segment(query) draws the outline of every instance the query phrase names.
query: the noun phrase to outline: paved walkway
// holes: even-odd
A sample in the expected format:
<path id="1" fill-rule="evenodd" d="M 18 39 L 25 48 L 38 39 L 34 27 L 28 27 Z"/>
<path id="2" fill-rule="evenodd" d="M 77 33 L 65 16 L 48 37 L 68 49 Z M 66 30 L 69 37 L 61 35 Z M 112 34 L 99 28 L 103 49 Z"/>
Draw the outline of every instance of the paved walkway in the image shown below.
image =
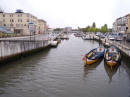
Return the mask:
<path id="1" fill-rule="evenodd" d="M 40 35 L 29 36 L 15 37 L 1 38 L 0 39 L 1 40 L 48 40 L 49 38 L 49 34 L 38 34 Z"/>

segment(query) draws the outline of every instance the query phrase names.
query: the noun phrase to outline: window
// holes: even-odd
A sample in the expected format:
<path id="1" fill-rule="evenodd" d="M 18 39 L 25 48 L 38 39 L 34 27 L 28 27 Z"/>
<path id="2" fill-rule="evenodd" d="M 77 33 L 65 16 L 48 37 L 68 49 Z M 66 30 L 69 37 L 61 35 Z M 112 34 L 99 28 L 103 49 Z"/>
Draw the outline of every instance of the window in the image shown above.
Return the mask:
<path id="1" fill-rule="evenodd" d="M 3 14 L 3 17 L 5 17 L 5 14 Z"/>
<path id="2" fill-rule="evenodd" d="M 29 17 L 29 14 L 27 14 L 27 17 Z"/>
<path id="3" fill-rule="evenodd" d="M 29 19 L 27 19 L 27 22 L 29 22 Z"/>
<path id="4" fill-rule="evenodd" d="M 20 24 L 16 24 L 16 27 L 20 27 Z"/>
<path id="5" fill-rule="evenodd" d="M 13 17 L 13 14 L 10 14 L 10 17 Z"/>
<path id="6" fill-rule="evenodd" d="M 10 22 L 14 22 L 14 20 L 12 19 L 10 19 Z"/>
<path id="7" fill-rule="evenodd" d="M 18 22 L 22 22 L 22 19 L 18 19 Z"/>
<path id="8" fill-rule="evenodd" d="M 3 22 L 5 22 L 5 19 L 3 19 Z"/>
<path id="9" fill-rule="evenodd" d="M 6 24 L 3 25 L 6 26 Z"/>

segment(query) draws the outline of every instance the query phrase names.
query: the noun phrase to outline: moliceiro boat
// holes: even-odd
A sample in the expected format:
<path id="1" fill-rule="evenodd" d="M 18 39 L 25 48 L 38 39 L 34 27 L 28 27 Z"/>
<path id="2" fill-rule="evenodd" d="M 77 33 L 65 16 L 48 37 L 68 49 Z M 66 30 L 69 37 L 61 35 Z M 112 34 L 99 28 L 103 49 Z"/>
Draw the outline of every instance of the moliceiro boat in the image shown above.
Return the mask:
<path id="1" fill-rule="evenodd" d="M 107 65 L 108 65 L 112 68 L 114 66 L 118 64 L 116 63 L 119 63 L 121 59 L 121 57 L 120 50 L 117 48 L 113 46 L 112 46 L 106 50 L 104 56 L 105 61 Z"/>
<path id="2" fill-rule="evenodd" d="M 101 59 L 104 55 L 104 50 L 105 52 L 104 47 L 101 46 L 92 50 L 84 56 L 84 60 L 85 64 L 92 64 L 96 62 Z"/>

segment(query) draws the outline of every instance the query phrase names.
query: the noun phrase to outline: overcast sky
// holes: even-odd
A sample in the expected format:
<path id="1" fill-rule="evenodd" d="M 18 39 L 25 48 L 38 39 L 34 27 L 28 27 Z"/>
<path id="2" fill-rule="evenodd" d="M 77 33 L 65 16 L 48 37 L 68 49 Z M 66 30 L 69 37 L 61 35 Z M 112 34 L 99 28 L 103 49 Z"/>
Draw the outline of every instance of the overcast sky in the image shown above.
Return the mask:
<path id="1" fill-rule="evenodd" d="M 105 24 L 108 24 L 109 27 L 112 27 L 112 24 L 117 17 L 123 16 L 129 13 L 130 13 L 130 0 L 0 0 L 0 7 L 6 12 L 15 12 L 16 9 L 21 9 L 26 13 L 30 13 L 36 16 L 41 19 L 43 19 L 48 22 L 49 27 L 54 28 L 59 27 L 63 27 L 70 26 L 74 28 L 81 27 L 85 27 L 89 25 L 92 25 L 93 22 L 95 22 L 97 27 L 100 27 Z"/>

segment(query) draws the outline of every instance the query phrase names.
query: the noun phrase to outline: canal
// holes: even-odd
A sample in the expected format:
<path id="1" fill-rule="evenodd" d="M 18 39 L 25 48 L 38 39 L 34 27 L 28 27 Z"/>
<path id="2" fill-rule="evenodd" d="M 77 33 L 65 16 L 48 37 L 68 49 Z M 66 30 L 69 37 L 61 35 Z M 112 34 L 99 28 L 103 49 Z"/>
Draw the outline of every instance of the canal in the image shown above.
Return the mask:
<path id="1" fill-rule="evenodd" d="M 70 39 L 68 40 L 64 40 L 59 44 L 57 48 L 53 48 L 47 49 L 42 52 L 38 53 L 37 54 L 20 60 L 0 67 L 0 97 L 130 97 L 130 67 L 127 65 L 130 65 L 127 61 L 123 59 L 120 66 L 112 70 L 104 64 L 104 60 L 102 60 L 96 64 L 89 66 L 84 67 L 84 62 L 82 61 L 83 55 L 92 49 L 99 46 L 98 42 L 90 40 L 85 41 L 80 38 L 77 38 L 72 35 L 70 35 Z"/>

